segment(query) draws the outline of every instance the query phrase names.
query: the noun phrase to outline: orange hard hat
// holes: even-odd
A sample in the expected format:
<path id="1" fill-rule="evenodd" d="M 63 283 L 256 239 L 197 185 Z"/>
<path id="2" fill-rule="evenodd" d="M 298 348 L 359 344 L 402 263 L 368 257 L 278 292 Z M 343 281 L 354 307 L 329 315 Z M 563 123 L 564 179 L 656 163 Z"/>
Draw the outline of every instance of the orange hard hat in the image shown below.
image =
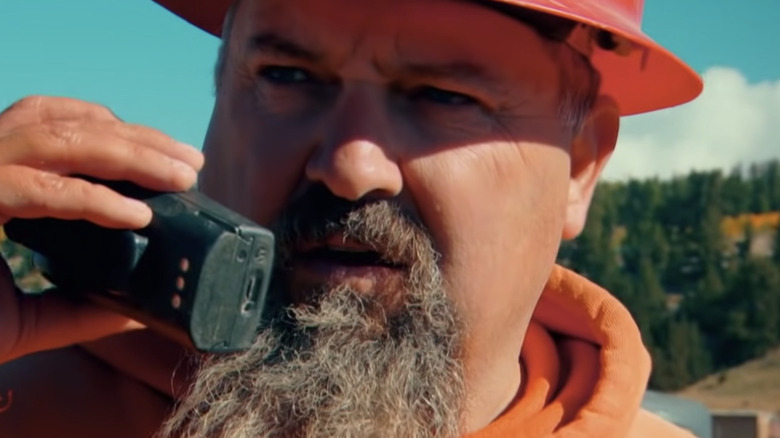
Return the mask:
<path id="1" fill-rule="evenodd" d="M 678 105 L 692 100 L 701 92 L 703 84 L 698 74 L 677 57 L 647 36 L 640 28 L 645 0 L 488 0 L 502 6 L 513 6 L 539 12 L 579 23 L 593 35 L 606 35 L 612 40 L 606 45 L 602 44 L 587 48 L 576 47 L 581 51 L 586 50 L 592 64 L 602 76 L 601 93 L 611 96 L 617 101 L 622 115 L 636 114 Z M 153 0 L 198 27 L 216 36 L 220 36 L 223 19 L 233 0 Z"/>

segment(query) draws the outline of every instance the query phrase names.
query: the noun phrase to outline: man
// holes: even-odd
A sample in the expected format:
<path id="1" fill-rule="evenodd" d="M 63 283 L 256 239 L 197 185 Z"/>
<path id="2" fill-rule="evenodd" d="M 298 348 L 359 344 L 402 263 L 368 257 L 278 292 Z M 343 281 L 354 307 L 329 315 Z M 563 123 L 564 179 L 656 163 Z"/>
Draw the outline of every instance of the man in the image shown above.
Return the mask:
<path id="1" fill-rule="evenodd" d="M 131 181 L 160 190 L 186 190 L 199 175 L 200 188 L 223 204 L 273 229 L 279 238 L 280 259 L 273 292 L 282 305 L 249 352 L 229 356 L 197 357 L 109 311 L 62 302 L 53 294 L 36 300 L 14 294 L 6 271 L 0 306 L 0 358 L 5 363 L 0 382 L 8 407 L 0 417 L 0 436 L 147 437 L 162 427 L 161 436 L 210 437 L 288 436 L 455 437 L 660 437 L 686 436 L 684 432 L 638 409 L 651 364 L 628 312 L 604 290 L 553 264 L 561 238 L 573 238 L 581 231 L 596 181 L 616 143 L 619 116 L 680 104 L 697 96 L 702 85 L 695 73 L 640 32 L 641 1 L 268 0 L 215 1 L 158 0 L 164 6 L 224 40 L 216 68 L 217 100 L 204 148 L 206 158 L 156 131 L 120 122 L 105 108 L 68 99 L 32 98 L 20 102 L 0 116 L 0 217 L 84 218 L 108 227 L 144 227 L 151 211 L 104 188 L 67 176 L 75 173 Z"/>

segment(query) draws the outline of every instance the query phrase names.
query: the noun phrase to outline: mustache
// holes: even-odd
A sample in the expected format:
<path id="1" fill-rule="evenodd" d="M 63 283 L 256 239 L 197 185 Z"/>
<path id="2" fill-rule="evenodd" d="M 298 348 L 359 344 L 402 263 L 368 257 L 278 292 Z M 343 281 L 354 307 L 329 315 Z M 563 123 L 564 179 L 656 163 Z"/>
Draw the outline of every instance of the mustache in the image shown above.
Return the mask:
<path id="1" fill-rule="evenodd" d="M 276 236 L 278 260 L 283 267 L 304 247 L 324 242 L 329 236 L 338 235 L 362 245 L 379 254 L 382 261 L 399 266 L 411 266 L 423 256 L 439 258 L 435 250 L 433 236 L 417 215 L 403 208 L 398 201 L 391 199 L 368 199 L 357 201 L 352 201 L 335 196 L 328 188 L 321 184 L 310 186 L 300 197 L 290 203 L 270 227 Z"/>

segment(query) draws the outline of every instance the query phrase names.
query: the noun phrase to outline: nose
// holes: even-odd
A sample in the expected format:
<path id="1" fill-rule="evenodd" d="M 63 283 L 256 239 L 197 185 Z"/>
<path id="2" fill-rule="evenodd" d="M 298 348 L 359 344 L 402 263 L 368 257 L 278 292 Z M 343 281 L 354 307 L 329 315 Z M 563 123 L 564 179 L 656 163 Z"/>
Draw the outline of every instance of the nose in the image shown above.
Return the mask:
<path id="1" fill-rule="evenodd" d="M 320 143 L 309 159 L 306 166 L 306 177 L 312 181 L 324 184 L 335 195 L 352 201 L 356 201 L 366 196 L 391 197 L 399 194 L 403 188 L 402 175 L 396 159 L 397 151 L 393 143 L 399 139 L 394 137 L 390 124 L 389 116 L 380 91 L 365 86 L 343 91 L 342 97 L 334 109 L 334 117 L 330 118 Z"/>

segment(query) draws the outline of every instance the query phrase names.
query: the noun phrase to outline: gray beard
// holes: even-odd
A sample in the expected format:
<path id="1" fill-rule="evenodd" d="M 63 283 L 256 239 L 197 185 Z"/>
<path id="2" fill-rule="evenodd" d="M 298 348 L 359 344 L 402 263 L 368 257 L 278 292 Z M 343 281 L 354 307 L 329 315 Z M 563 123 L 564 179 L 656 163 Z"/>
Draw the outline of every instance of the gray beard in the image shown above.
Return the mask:
<path id="1" fill-rule="evenodd" d="M 464 396 L 463 373 L 460 361 L 460 336 L 449 301 L 440 293 L 432 293 L 423 298 L 409 300 L 397 317 L 386 318 L 379 304 L 348 290 L 338 290 L 327 295 L 318 308 L 307 306 L 293 309 L 295 329 L 276 327 L 264 331 L 250 350 L 236 355 L 213 357 L 204 364 L 189 394 L 182 401 L 163 429 L 162 437 L 234 438 L 277 437 L 420 437 L 457 437 Z"/>
<path id="2" fill-rule="evenodd" d="M 464 372 L 462 362 L 462 330 L 454 305 L 445 293 L 439 269 L 429 242 L 411 243 L 396 247 L 414 252 L 416 262 L 410 269 L 404 290 L 395 292 L 401 304 L 390 308 L 380 294 L 360 294 L 341 286 L 320 292 L 316 303 L 295 304 L 260 334 L 252 348 L 242 353 L 205 359 L 193 385 L 164 425 L 159 436 L 182 438 L 360 437 L 393 438 L 458 437 L 465 399 Z M 365 225 L 386 223 L 390 211 L 381 206 L 366 209 L 360 219 L 346 229 L 353 235 L 378 229 Z"/>

